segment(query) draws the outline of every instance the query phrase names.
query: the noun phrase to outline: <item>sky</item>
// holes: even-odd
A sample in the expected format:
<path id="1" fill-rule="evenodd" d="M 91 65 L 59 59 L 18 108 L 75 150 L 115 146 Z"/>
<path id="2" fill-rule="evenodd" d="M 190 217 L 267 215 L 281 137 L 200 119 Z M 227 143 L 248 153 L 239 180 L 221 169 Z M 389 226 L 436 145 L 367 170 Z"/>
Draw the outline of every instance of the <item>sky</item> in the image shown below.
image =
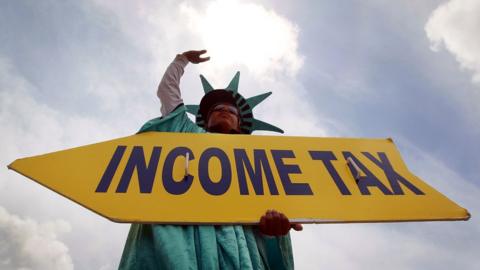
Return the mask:
<path id="1" fill-rule="evenodd" d="M 480 134 L 480 38 L 480 0 L 366 1 L 272 1 L 208 0 L 202 1 L 24 0 L 0 1 L 0 166 L 0 269 L 117 269 L 129 226 L 112 222 L 5 168 L 15 159 L 102 141 L 134 134 L 144 122 L 159 115 L 159 103 L 155 95 L 157 86 L 165 69 L 177 53 L 192 49 L 207 49 L 211 61 L 187 67 L 181 85 L 184 103 L 197 104 L 202 95 L 199 74 L 204 74 L 215 88 L 225 87 L 237 70 L 241 71 L 240 92 L 248 97 L 267 91 L 274 92 L 270 98 L 255 109 L 255 116 L 285 129 L 286 135 L 376 138 L 392 137 L 410 170 L 438 190 L 468 210 L 473 215 L 469 221 L 406 223 L 305 225 L 304 232 L 292 232 L 295 266 L 301 269 L 480 269 L 480 224 L 477 217 L 480 213 L 480 162 L 478 138 Z"/>

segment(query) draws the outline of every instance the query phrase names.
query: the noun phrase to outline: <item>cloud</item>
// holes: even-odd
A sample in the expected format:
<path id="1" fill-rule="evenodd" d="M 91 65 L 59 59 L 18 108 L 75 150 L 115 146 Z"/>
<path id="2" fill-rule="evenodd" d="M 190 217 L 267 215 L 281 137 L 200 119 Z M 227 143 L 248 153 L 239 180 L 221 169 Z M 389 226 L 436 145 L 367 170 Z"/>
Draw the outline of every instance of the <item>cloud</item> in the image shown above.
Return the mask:
<path id="1" fill-rule="evenodd" d="M 8 160 L 21 155 L 30 155 L 53 151 L 70 146 L 71 147 L 81 144 L 92 143 L 96 140 L 104 140 L 111 137 L 112 132 L 108 128 L 104 129 L 96 128 L 106 124 L 96 119 L 73 114 L 66 115 L 59 112 L 44 104 L 38 102 L 34 97 L 34 93 L 39 91 L 34 85 L 19 74 L 6 58 L 0 55 L 0 130 L 2 133 L 2 139 L 1 143 L 3 147 L 1 161 L 6 163 L 14 160 Z"/>
<path id="2" fill-rule="evenodd" d="M 303 57 L 297 53 L 299 28 L 286 18 L 279 15 L 272 9 L 268 9 L 259 4 L 233 0 L 221 1 L 209 1 L 203 8 L 197 8 L 185 1 L 180 7 L 181 16 L 185 17 L 188 23 L 188 28 L 199 37 L 205 47 L 208 48 L 216 69 L 220 70 L 233 65 L 242 65 L 259 77 L 267 77 L 272 76 L 279 72 L 283 72 L 290 75 L 295 75 L 303 64 Z"/>
<path id="3" fill-rule="evenodd" d="M 328 128 L 337 124 L 315 112 L 310 103 L 305 101 L 308 97 L 304 88 L 297 77 L 304 63 L 304 57 L 298 50 L 298 41 L 300 29 L 295 23 L 280 15 L 273 10 L 253 2 L 232 0 L 199 2 L 191 1 L 184 1 L 179 5 L 169 2 L 159 2 L 139 1 L 125 5 L 118 5 L 116 1 L 94 1 L 92 2 L 105 13 L 115 17 L 119 28 L 146 55 L 151 55 L 151 64 L 141 68 L 148 74 L 148 68 L 159 71 L 157 77 L 145 78 L 157 83 L 163 71 L 176 54 L 191 49 L 207 49 L 211 61 L 197 65 L 190 64 L 187 68 L 181 83 L 182 95 L 186 104 L 198 104 L 202 94 L 198 73 L 204 74 L 215 88 L 224 88 L 237 70 L 241 71 L 240 93 L 246 97 L 254 96 L 267 91 L 275 93 L 254 111 L 256 117 L 279 126 L 291 135 L 299 135 L 322 136 L 328 133 Z M 138 109 L 139 106 L 129 102 L 128 107 Z M 113 95 L 112 91 L 106 91 L 105 96 Z"/>
<path id="4" fill-rule="evenodd" d="M 63 220 L 58 220 L 44 223 L 40 223 L 30 218 L 21 218 L 7 212 L 4 208 L 0 206 L 0 269 L 55 269 L 64 270 L 73 269 L 73 264 L 67 246 L 57 238 L 60 235 L 70 231 L 70 224 Z"/>
<path id="5" fill-rule="evenodd" d="M 427 36 L 431 42 L 431 46 L 432 50 L 437 51 L 444 47 L 448 51 L 455 56 L 456 59 L 460 64 L 462 68 L 473 71 L 473 81 L 480 85 L 480 35 L 477 34 L 480 27 L 480 1 L 474 0 L 451 0 L 439 6 L 432 12 L 425 26 Z"/>
<path id="6" fill-rule="evenodd" d="M 2 138 L 0 145 L 2 152 L 0 156 L 0 188 L 1 192 L 0 204 L 11 212 L 29 218 L 23 219 L 2 212 L 1 236 L 0 251 L 5 246 L 7 251 L 2 251 L 0 261 L 0 269 L 7 268 L 30 267 L 34 269 L 72 269 L 65 266 L 67 262 L 81 269 L 94 269 L 104 265 L 114 268 L 118 263 L 129 226 L 114 224 L 23 177 L 7 170 L 6 166 L 16 158 L 35 155 L 113 138 L 119 131 L 100 118 L 91 118 L 79 115 L 63 113 L 39 102 L 33 96 L 38 89 L 18 72 L 8 59 L 0 55 L 0 131 Z M 66 234 L 64 242 L 57 242 L 57 235 L 65 231 L 72 226 L 72 233 Z M 55 256 L 61 256 L 68 253 L 72 254 L 70 261 L 53 260 Z M 51 261 L 51 265 L 44 265 L 42 256 Z M 26 234 L 17 239 L 11 233 Z M 9 230 L 14 226 L 20 226 L 18 232 Z M 60 217 L 64 222 L 48 222 L 59 219 Z M 89 248 L 84 248 L 87 240 Z M 6 252 L 11 248 L 13 252 Z M 61 264 L 57 268 L 54 264 Z M 17 249 L 23 252 L 18 254 Z M 65 251 L 61 253 L 63 246 Z"/>
<path id="7" fill-rule="evenodd" d="M 179 17 L 184 19 L 187 23 L 186 30 L 193 36 L 207 49 L 211 59 L 207 64 L 202 64 L 199 68 L 202 72 L 216 88 L 225 87 L 235 71 L 240 70 L 242 74 L 240 93 L 248 98 L 270 90 L 274 93 L 267 101 L 254 109 L 255 117 L 279 126 L 289 135 L 325 136 L 328 132 L 326 127 L 329 120 L 317 113 L 306 100 L 307 94 L 302 84 L 298 82 L 297 76 L 304 63 L 304 56 L 298 52 L 298 37 L 300 30 L 295 23 L 260 4 L 244 1 L 228 0 L 226 1 L 209 1 L 203 5 L 199 5 L 189 2 L 183 2 L 179 8 Z M 264 134 L 262 131 L 255 134 Z"/>

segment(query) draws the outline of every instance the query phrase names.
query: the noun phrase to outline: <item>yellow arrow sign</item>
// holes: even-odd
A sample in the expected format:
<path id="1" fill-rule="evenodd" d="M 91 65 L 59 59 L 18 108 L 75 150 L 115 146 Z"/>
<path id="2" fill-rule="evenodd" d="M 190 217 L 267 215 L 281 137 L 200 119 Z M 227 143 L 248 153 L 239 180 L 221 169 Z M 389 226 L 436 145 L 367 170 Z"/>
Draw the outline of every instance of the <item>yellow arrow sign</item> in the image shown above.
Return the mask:
<path id="1" fill-rule="evenodd" d="M 261 215 L 268 209 L 275 209 L 284 213 L 292 220 L 309 223 L 373 222 L 443 220 L 467 220 L 470 216 L 468 212 L 409 172 L 391 139 L 361 139 L 203 134 L 148 132 L 127 137 L 38 156 L 20 159 L 10 164 L 9 168 L 57 192 L 99 214 L 117 222 L 192 223 L 220 224 L 225 223 L 257 223 Z"/>

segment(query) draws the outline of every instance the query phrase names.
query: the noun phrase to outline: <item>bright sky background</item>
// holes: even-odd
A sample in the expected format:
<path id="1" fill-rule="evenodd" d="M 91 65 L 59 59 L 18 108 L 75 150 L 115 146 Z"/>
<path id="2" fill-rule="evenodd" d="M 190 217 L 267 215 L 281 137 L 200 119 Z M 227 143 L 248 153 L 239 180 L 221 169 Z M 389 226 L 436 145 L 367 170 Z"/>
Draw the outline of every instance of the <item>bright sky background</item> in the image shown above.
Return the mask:
<path id="1" fill-rule="evenodd" d="M 480 147 L 478 141 L 480 134 L 480 30 L 480 0 L 368 1 L 212 1 L 23 0 L 0 2 L 0 150 L 0 269 L 117 269 L 129 225 L 115 224 L 7 169 L 6 165 L 15 159 L 134 134 L 144 122 L 159 115 L 159 103 L 155 95 L 157 85 L 165 69 L 177 53 L 190 49 L 208 49 L 211 62 L 188 66 L 181 84 L 185 103 L 198 103 L 202 92 L 198 74 L 203 73 L 216 88 L 224 87 L 237 70 L 241 70 L 240 91 L 247 97 L 270 90 L 275 93 L 254 111 L 257 116 L 283 128 L 287 135 L 365 137 L 393 137 L 410 170 L 471 212 L 472 218 L 467 222 L 439 222 L 382 224 L 308 225 L 302 233 L 292 232 L 296 267 L 302 269 L 480 269 L 480 224 L 477 219 L 480 214 Z"/>

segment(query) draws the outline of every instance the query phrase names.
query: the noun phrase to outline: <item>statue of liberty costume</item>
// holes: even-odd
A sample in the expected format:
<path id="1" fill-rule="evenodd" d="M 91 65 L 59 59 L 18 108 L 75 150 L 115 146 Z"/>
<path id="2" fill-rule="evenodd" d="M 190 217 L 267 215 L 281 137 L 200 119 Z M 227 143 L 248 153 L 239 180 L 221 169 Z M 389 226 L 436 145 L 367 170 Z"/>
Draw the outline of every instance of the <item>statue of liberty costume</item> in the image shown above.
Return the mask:
<path id="1" fill-rule="evenodd" d="M 257 226 L 227 225 L 174 225 L 132 224 L 124 249 L 119 269 L 293 269 L 293 258 L 290 237 L 289 235 L 274 237 L 262 235 Z M 279 128 L 253 118 L 252 109 L 272 93 L 267 93 L 247 99 L 243 98 L 238 92 L 239 73 L 237 73 L 225 90 L 214 90 L 205 78 L 201 76 L 202 84 L 206 94 L 200 105 L 184 105 L 180 95 L 179 82 L 188 61 L 184 56 L 178 55 L 167 69 L 160 83 L 157 94 L 162 102 L 162 117 L 156 118 L 149 121 L 140 129 L 139 133 L 149 131 L 202 133 L 204 124 L 204 114 L 200 108 L 204 102 L 211 102 L 215 100 L 215 95 L 228 93 L 234 100 L 241 113 L 242 120 L 241 128 L 243 133 L 249 134 L 254 130 L 269 130 L 283 132 Z M 194 114 L 196 118 L 196 124 L 188 118 L 187 112 Z M 206 96 L 212 96 L 209 100 Z"/>

